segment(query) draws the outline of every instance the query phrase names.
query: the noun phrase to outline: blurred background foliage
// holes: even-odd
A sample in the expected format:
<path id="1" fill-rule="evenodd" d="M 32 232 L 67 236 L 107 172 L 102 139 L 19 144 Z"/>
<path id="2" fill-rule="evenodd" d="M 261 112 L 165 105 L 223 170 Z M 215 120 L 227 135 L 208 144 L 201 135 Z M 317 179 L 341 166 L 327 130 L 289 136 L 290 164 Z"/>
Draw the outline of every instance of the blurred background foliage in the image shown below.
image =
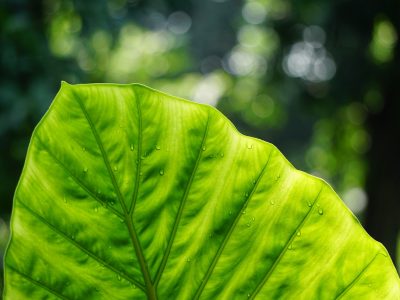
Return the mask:
<path id="1" fill-rule="evenodd" d="M 23 164 L 30 136 L 34 127 L 47 109 L 63 79 L 71 83 L 108 82 L 130 83 L 139 82 L 175 95 L 217 107 L 245 134 L 255 136 L 276 144 L 296 167 L 326 179 L 363 223 L 370 234 L 386 246 L 395 262 L 399 260 L 400 188 L 400 108 L 399 104 L 400 54 L 399 38 L 400 22 L 400 1 L 256 0 L 89 0 L 85 1 L 63 0 L 2 0 L 0 7 L 0 255 L 4 252 L 9 232 L 8 226 L 12 204 L 12 198 Z"/>

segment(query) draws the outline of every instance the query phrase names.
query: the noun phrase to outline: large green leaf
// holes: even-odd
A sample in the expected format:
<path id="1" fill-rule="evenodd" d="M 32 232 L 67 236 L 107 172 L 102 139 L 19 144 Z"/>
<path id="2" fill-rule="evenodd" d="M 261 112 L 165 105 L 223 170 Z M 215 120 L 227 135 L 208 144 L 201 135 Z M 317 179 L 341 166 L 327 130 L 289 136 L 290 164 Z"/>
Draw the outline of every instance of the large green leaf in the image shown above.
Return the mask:
<path id="1" fill-rule="evenodd" d="M 332 299 L 337 298 L 360 299 L 399 299 L 399 277 L 384 247 L 369 237 L 357 220 L 329 186 L 321 180 L 296 170 L 273 145 L 239 134 L 229 121 L 213 108 L 172 97 L 140 85 L 93 84 L 72 86 L 64 83 L 47 114 L 36 128 L 31 141 L 24 169 L 15 196 L 11 226 L 12 234 L 5 260 L 5 299 L 137 299 L 142 298 L 157 299 Z"/>

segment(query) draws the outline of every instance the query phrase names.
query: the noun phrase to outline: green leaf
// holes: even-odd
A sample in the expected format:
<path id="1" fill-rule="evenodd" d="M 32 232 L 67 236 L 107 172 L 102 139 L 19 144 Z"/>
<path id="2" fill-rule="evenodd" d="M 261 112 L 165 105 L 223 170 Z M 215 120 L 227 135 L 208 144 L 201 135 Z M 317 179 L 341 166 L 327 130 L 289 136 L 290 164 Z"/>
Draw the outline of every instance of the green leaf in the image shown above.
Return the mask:
<path id="1" fill-rule="evenodd" d="M 400 299 L 399 278 L 385 248 L 366 233 L 358 221 L 328 185 L 319 179 L 296 170 L 273 145 L 238 133 L 231 123 L 215 109 L 170 96 L 140 85 L 93 84 L 72 86 L 64 83 L 48 112 L 37 127 L 32 137 L 24 169 L 15 194 L 11 226 L 12 235 L 5 258 L 5 299 L 167 299 Z"/>

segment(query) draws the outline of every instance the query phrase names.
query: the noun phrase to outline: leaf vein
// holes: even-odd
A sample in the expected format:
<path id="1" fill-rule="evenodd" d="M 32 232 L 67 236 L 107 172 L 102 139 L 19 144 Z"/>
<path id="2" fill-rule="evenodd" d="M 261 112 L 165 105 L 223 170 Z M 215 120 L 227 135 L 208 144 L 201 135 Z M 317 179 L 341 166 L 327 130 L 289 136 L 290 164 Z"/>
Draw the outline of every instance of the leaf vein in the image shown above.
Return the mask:
<path id="1" fill-rule="evenodd" d="M 323 187 L 321 187 L 312 205 L 306 214 L 296 228 L 293 233 L 288 240 L 273 264 L 262 280 L 250 296 L 249 299 L 250 300 L 254 299 L 268 280 L 275 269 L 276 268 L 286 252 L 287 252 L 289 246 L 292 242 L 305 223 L 313 210 L 315 205 L 319 199 Z"/>
<path id="2" fill-rule="evenodd" d="M 7 263 L 7 267 L 17 273 L 24 278 L 29 281 L 36 286 L 38 286 L 45 290 L 46 290 L 60 299 L 69 300 L 67 297 L 59 293 L 53 289 L 27 275 L 8 264 Z"/>
<path id="3" fill-rule="evenodd" d="M 207 117 L 207 120 L 202 140 L 199 149 L 195 164 L 185 190 L 184 194 L 180 202 L 180 207 L 179 205 L 177 216 L 175 220 L 170 238 L 168 242 L 167 247 L 157 272 L 154 281 L 156 287 L 160 280 L 168 259 L 177 230 L 187 198 L 197 169 L 201 159 L 203 150 L 203 146 L 204 148 L 209 128 L 210 118 L 210 111 Z"/>
<path id="4" fill-rule="evenodd" d="M 194 299 L 199 299 L 218 261 L 222 254 L 222 253 L 239 221 L 242 213 L 246 208 L 257 188 L 261 179 L 263 176 L 266 170 L 273 152 L 275 151 L 272 149 L 269 154 L 267 161 L 258 176 L 253 188 L 236 216 L 234 220 L 231 224 L 227 233 L 221 245 L 213 259 L 213 260 L 207 271 L 205 276 L 202 281 L 202 283 L 198 289 L 195 295 Z"/>
<path id="5" fill-rule="evenodd" d="M 369 267 L 380 253 L 378 252 L 372 259 L 359 273 L 347 286 L 335 299 L 341 299 L 358 281 L 364 273 Z"/>
<path id="6" fill-rule="evenodd" d="M 70 237 L 64 232 L 49 222 L 47 220 L 31 209 L 24 203 L 20 199 L 19 203 L 28 211 L 57 234 L 86 254 L 93 259 L 97 261 L 118 275 L 125 278 L 125 279 L 134 284 L 144 291 L 145 289 L 143 285 L 139 282 L 133 278 L 132 278 L 124 272 L 119 270 L 87 249 L 74 240 Z"/>
<path id="7" fill-rule="evenodd" d="M 117 216 L 121 218 L 123 217 L 123 215 L 115 209 L 106 204 L 108 203 L 107 202 L 102 200 L 97 197 L 95 193 L 90 190 L 79 178 L 75 176 L 71 170 L 70 170 L 56 157 L 39 137 L 37 137 L 37 139 L 43 147 L 44 149 L 57 164 L 68 173 L 71 177 L 82 189 L 86 191 L 88 195 L 98 202 L 103 205 L 105 204 L 105 207 L 111 211 Z"/>

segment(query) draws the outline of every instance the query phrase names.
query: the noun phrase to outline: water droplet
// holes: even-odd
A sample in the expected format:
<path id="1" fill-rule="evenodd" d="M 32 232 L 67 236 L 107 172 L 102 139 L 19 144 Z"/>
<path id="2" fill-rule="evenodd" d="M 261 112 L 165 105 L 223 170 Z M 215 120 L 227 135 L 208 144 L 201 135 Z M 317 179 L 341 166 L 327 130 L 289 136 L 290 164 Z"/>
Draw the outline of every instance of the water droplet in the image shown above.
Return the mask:
<path id="1" fill-rule="evenodd" d="M 232 211 L 230 209 L 229 211 L 229 215 L 232 215 Z"/>
<path id="2" fill-rule="evenodd" d="M 86 149 L 85 146 L 84 148 L 83 146 L 82 149 L 85 153 Z"/>
<path id="3" fill-rule="evenodd" d="M 206 149 L 205 145 L 204 147 L 203 145 L 202 150 L 205 151 Z"/>
<path id="4" fill-rule="evenodd" d="M 130 150 L 133 151 L 134 149 L 134 145 L 132 143 L 130 146 Z"/>
<path id="5" fill-rule="evenodd" d="M 254 218 L 253 216 L 251 220 L 254 222 L 255 220 L 255 216 Z"/>
<path id="6" fill-rule="evenodd" d="M 105 209 L 107 207 L 107 203 L 105 202 L 103 202 L 102 205 Z"/>
<path id="7" fill-rule="evenodd" d="M 299 237 L 300 235 L 301 237 L 301 232 L 299 230 L 296 235 Z"/>
<path id="8" fill-rule="evenodd" d="M 192 261 L 191 260 L 189 256 L 186 260 L 188 262 Z"/>
<path id="9" fill-rule="evenodd" d="M 143 174 L 143 172 L 139 172 L 139 176 L 142 176 Z"/>
<path id="10" fill-rule="evenodd" d="M 116 166 L 114 166 L 114 171 L 117 172 L 118 171 L 118 167 Z"/>
<path id="11" fill-rule="evenodd" d="M 244 210 L 243 209 L 242 214 L 246 214 L 246 210 Z"/>
<path id="12" fill-rule="evenodd" d="M 273 205 L 275 204 L 274 200 L 270 200 L 270 204 Z"/>
<path id="13" fill-rule="evenodd" d="M 252 144 L 248 144 L 247 147 L 248 149 L 252 149 L 253 147 L 253 145 Z"/>
<path id="14" fill-rule="evenodd" d="M 157 149 L 155 150 L 160 150 L 162 148 L 158 145 L 157 144 L 155 148 Z"/>
<path id="15" fill-rule="evenodd" d="M 162 168 L 159 172 L 159 173 L 162 177 L 164 174 L 164 170 Z"/>
<path id="16" fill-rule="evenodd" d="M 320 207 L 320 204 L 318 202 L 317 207 Z"/>
<path id="17" fill-rule="evenodd" d="M 245 194 L 245 197 L 248 197 L 249 195 L 249 193 L 247 191 Z"/>
<path id="18" fill-rule="evenodd" d="M 288 248 L 290 250 L 292 250 L 292 245 L 290 244 Z"/>
<path id="19" fill-rule="evenodd" d="M 250 298 L 251 294 L 249 293 L 248 292 L 247 297 Z"/>
<path id="20" fill-rule="evenodd" d="M 96 212 L 98 212 L 98 207 L 95 207 L 94 210 Z"/>
<path id="21" fill-rule="evenodd" d="M 110 202 L 110 206 L 111 204 L 113 206 L 115 203 L 114 199 L 113 201 L 112 199 Z"/>
<path id="22" fill-rule="evenodd" d="M 86 167 L 83 169 L 84 173 L 87 173 L 88 172 L 88 168 Z"/>
<path id="23" fill-rule="evenodd" d="M 146 158 L 146 154 L 144 155 L 143 155 L 139 158 L 142 160 L 144 160 Z"/>
<path id="24" fill-rule="evenodd" d="M 245 224 L 247 225 L 245 226 L 250 227 L 251 225 L 251 223 L 249 222 Z"/>
<path id="25" fill-rule="evenodd" d="M 224 153 L 220 153 L 220 157 L 224 157 Z"/>
<path id="26" fill-rule="evenodd" d="M 112 248 L 110 244 L 108 247 L 110 250 Z"/>
<path id="27" fill-rule="evenodd" d="M 124 223 L 124 219 L 120 218 L 120 223 Z"/>
<path id="28" fill-rule="evenodd" d="M 135 284 L 132 284 L 133 289 L 136 289 L 137 288 Z"/>
<path id="29" fill-rule="evenodd" d="M 74 240 L 75 240 L 75 236 L 73 235 L 71 235 L 71 239 Z"/>
<path id="30" fill-rule="evenodd" d="M 66 197 L 64 196 L 63 195 L 63 200 L 66 204 L 68 202 Z"/>
<path id="31" fill-rule="evenodd" d="M 121 277 L 118 273 L 117 278 L 120 282 L 121 281 Z"/>
<path id="32" fill-rule="evenodd" d="M 318 211 L 319 214 L 322 215 L 323 215 L 323 210 L 320 208 Z"/>
<path id="33" fill-rule="evenodd" d="M 253 183 L 254 186 L 256 184 L 256 180 L 254 180 Z"/>
<path id="34" fill-rule="evenodd" d="M 307 203 L 308 207 L 311 207 L 312 205 L 312 203 L 308 201 Z"/>

